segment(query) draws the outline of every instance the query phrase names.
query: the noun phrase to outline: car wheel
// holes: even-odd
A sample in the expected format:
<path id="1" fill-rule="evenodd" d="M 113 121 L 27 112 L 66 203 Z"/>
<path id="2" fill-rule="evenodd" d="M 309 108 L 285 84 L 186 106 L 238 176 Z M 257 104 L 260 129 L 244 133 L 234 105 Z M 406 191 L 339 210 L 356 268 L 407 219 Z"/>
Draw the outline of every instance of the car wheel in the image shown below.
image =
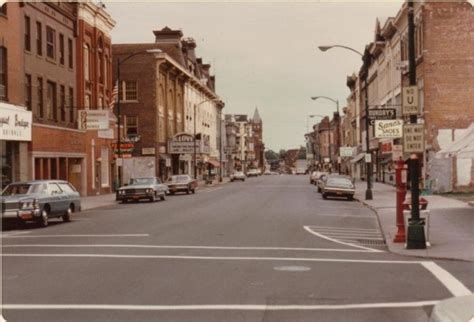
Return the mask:
<path id="1" fill-rule="evenodd" d="M 70 222 L 71 220 L 72 215 L 72 211 L 71 206 L 69 206 L 65 214 L 63 214 L 62 218 L 64 222 Z"/>
<path id="2" fill-rule="evenodd" d="M 321 193 L 322 192 L 320 187 L 318 187 L 317 190 L 318 193 Z"/>
<path id="3" fill-rule="evenodd" d="M 194 188 L 191 190 L 194 195 L 195 193 L 195 188 Z"/>
<path id="4" fill-rule="evenodd" d="M 165 193 L 164 193 L 160 196 L 160 200 L 163 201 L 165 200 Z"/>
<path id="5" fill-rule="evenodd" d="M 324 192 L 322 195 L 323 199 L 325 199 L 326 201 L 327 197 L 327 196 Z"/>
<path id="6" fill-rule="evenodd" d="M 190 194 L 191 191 L 189 187 L 188 187 L 186 191 L 186 194 Z"/>
<path id="7" fill-rule="evenodd" d="M 350 201 L 353 201 L 354 199 L 355 198 L 351 195 L 350 195 L 346 198 Z"/>
<path id="8" fill-rule="evenodd" d="M 128 202 L 128 200 L 124 199 L 120 202 L 123 204 L 129 203 Z"/>
<path id="9" fill-rule="evenodd" d="M 39 222 L 39 225 L 42 227 L 47 227 L 49 223 L 49 211 L 47 209 L 43 209 L 41 215 Z"/>

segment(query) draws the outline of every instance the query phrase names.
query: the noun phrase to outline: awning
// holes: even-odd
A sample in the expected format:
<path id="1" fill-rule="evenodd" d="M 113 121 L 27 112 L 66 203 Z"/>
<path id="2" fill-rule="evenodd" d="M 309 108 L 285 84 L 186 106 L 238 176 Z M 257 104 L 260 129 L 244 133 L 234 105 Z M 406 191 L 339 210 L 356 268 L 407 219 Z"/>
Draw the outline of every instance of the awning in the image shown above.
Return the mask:
<path id="1" fill-rule="evenodd" d="M 168 154 L 166 154 L 160 153 L 159 156 L 160 159 L 164 160 L 168 159 L 171 159 L 171 156 Z"/>
<path id="2" fill-rule="evenodd" d="M 352 163 L 356 163 L 360 161 L 365 157 L 365 153 L 359 153 L 358 155 L 353 158 L 350 162 Z"/>
<path id="3" fill-rule="evenodd" d="M 388 154 L 390 155 L 384 155 L 381 161 L 381 164 L 386 164 L 392 161 L 392 154 Z"/>
<path id="4" fill-rule="evenodd" d="M 218 161 L 210 159 L 210 160 L 207 161 L 207 163 L 208 163 L 214 167 L 220 167 L 220 163 Z"/>

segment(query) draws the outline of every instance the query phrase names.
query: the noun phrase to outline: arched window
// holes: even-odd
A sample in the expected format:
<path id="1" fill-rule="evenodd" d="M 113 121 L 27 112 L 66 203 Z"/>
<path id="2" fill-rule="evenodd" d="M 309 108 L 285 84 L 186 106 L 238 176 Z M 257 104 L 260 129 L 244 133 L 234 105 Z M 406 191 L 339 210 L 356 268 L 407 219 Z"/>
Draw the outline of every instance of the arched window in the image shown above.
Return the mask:
<path id="1" fill-rule="evenodd" d="M 104 56 L 103 43 L 102 38 L 99 38 L 98 43 L 98 73 L 99 83 L 104 84 L 104 77 L 105 71 Z"/>

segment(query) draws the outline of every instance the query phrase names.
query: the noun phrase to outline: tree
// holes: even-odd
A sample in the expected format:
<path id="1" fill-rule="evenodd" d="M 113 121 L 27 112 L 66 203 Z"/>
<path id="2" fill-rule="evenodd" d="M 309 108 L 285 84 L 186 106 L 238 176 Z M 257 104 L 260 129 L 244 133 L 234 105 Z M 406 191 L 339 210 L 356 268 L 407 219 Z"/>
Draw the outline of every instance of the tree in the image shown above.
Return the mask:
<path id="1" fill-rule="evenodd" d="M 266 151 L 265 152 L 265 156 L 266 160 L 275 160 L 279 159 L 279 155 L 275 152 L 272 150 L 268 150 Z"/>
<path id="2" fill-rule="evenodd" d="M 282 148 L 279 152 L 279 155 L 280 159 L 285 159 L 287 155 L 287 151 L 283 149 Z"/>

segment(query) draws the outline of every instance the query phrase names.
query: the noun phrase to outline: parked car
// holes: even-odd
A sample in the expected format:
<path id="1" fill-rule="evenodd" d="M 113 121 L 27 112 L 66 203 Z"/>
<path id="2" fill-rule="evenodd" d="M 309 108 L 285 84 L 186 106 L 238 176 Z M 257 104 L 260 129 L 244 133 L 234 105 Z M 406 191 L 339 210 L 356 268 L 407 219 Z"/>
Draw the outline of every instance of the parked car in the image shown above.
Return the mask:
<path id="1" fill-rule="evenodd" d="M 230 181 L 232 182 L 236 180 L 238 180 L 245 181 L 246 177 L 244 173 L 241 171 L 237 171 L 233 173 L 230 177 Z"/>
<path id="2" fill-rule="evenodd" d="M 143 177 L 139 178 L 131 178 L 128 184 L 118 189 L 116 193 L 116 200 L 126 204 L 129 201 L 149 200 L 150 202 L 154 202 L 159 199 L 161 200 L 165 200 L 165 195 L 168 191 L 168 187 L 162 183 L 160 179 L 156 177 Z"/>
<path id="3" fill-rule="evenodd" d="M 323 188 L 322 195 L 325 200 L 328 196 L 345 197 L 349 200 L 353 200 L 353 197 L 355 193 L 355 186 L 353 182 L 349 178 L 340 176 L 338 177 L 330 177 L 326 182 Z"/>
<path id="4" fill-rule="evenodd" d="M 317 191 L 320 193 L 322 193 L 322 190 L 325 184 L 328 179 L 328 178 L 333 177 L 339 177 L 339 174 L 335 173 L 324 173 L 318 178 L 317 183 Z"/>
<path id="5" fill-rule="evenodd" d="M 269 170 L 265 170 L 264 175 L 272 175 L 273 173 Z"/>
<path id="6" fill-rule="evenodd" d="M 258 177 L 259 175 L 258 171 L 256 170 L 258 169 L 251 169 L 247 171 L 247 177 Z"/>
<path id="7" fill-rule="evenodd" d="M 326 174 L 325 172 L 317 171 L 313 171 L 310 175 L 310 184 L 315 184 L 315 185 L 317 184 L 317 180 L 319 179 L 321 175 Z"/>
<path id="8" fill-rule="evenodd" d="M 2 219 L 18 220 L 22 223 L 29 222 L 35 222 L 44 227 L 48 226 L 50 218 L 60 217 L 66 222 L 71 221 L 72 213 L 81 210 L 81 201 L 79 192 L 69 182 L 61 180 L 33 180 L 35 181 L 20 182 L 12 183 L 5 187 L 0 197 L 1 203 Z"/>
<path id="9" fill-rule="evenodd" d="M 177 192 L 185 192 L 188 194 L 192 192 L 194 194 L 198 184 L 196 180 L 192 178 L 188 175 L 173 175 L 166 183 L 167 186 L 170 194 L 173 194 Z"/>

